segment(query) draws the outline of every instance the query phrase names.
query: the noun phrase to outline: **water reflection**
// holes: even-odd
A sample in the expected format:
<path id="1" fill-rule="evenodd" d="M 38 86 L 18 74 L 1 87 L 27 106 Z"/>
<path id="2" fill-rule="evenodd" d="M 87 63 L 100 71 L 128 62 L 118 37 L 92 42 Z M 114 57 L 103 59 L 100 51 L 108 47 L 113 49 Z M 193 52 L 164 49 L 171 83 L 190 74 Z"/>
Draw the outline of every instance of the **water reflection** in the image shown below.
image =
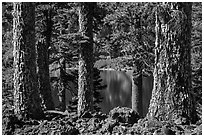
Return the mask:
<path id="1" fill-rule="evenodd" d="M 115 107 L 120 106 L 127 107 L 131 107 L 131 77 L 127 74 L 126 73 L 121 71 L 107 70 L 102 70 L 100 76 L 101 74 L 102 81 L 103 79 L 102 84 L 108 85 L 107 86 L 107 88 L 101 91 L 100 91 L 103 98 L 104 98 L 101 104 L 99 105 L 104 113 L 108 113 L 109 111 Z"/>
<path id="2" fill-rule="evenodd" d="M 101 83 L 103 85 L 107 85 L 107 87 L 99 92 L 103 98 L 102 102 L 99 105 L 103 113 L 109 113 L 109 111 L 115 107 L 120 106 L 127 107 L 131 108 L 132 87 L 132 71 L 128 71 L 126 72 L 122 71 L 108 70 L 100 70 L 100 76 L 102 80 Z M 143 95 L 142 104 L 144 117 L 146 113 L 147 113 L 152 91 L 153 83 L 153 78 L 152 76 L 148 77 L 143 77 L 143 92 L 142 90 Z M 57 89 L 55 86 L 55 90 L 53 86 L 52 90 L 52 94 L 55 105 L 56 108 L 59 104 Z M 70 91 L 66 91 L 66 104 L 68 109 L 69 100 L 70 101 L 73 95 Z M 77 90 L 76 85 L 70 82 L 69 85 L 75 93 L 77 96 Z"/>

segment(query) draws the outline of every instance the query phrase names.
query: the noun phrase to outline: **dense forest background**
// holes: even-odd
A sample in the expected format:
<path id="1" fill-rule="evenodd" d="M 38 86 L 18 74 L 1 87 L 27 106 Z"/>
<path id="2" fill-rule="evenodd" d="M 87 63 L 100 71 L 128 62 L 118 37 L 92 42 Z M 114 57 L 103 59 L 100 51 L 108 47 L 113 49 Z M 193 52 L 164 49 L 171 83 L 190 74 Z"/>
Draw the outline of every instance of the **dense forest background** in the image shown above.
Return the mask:
<path id="1" fill-rule="evenodd" d="M 120 2 L 108 3 L 98 2 L 94 9 L 93 21 L 94 33 L 93 39 L 94 41 L 94 67 L 98 69 L 105 68 L 112 68 L 116 70 L 122 70 L 120 69 L 131 70 L 134 63 L 134 58 L 139 59 L 143 64 L 143 73 L 148 74 L 153 73 L 154 66 L 155 28 L 155 8 L 158 3 L 118 3 Z M 46 28 L 48 22 L 50 27 L 50 34 L 48 51 L 49 55 L 49 69 L 51 74 L 54 71 L 61 70 L 63 66 L 62 63 L 63 60 L 66 68 L 78 68 L 78 58 L 80 38 L 78 35 L 79 26 L 78 17 L 78 8 L 77 3 L 36 3 L 35 14 L 36 44 L 41 43 L 46 40 L 49 28 Z M 13 7 L 12 3 L 3 2 L 2 5 L 2 103 L 3 107 L 2 108 L 3 114 L 7 112 L 13 105 L 13 78 L 14 74 L 13 61 L 13 46 L 12 42 L 13 38 L 13 14 L 12 16 Z M 202 117 L 202 75 L 202 3 L 193 3 L 192 10 L 192 34 L 191 55 L 192 77 L 192 93 L 195 97 L 197 110 L 200 118 Z M 71 80 L 76 82 L 76 74 L 63 74 L 70 77 L 58 81 L 65 82 Z M 70 88 L 65 86 L 64 88 Z"/>

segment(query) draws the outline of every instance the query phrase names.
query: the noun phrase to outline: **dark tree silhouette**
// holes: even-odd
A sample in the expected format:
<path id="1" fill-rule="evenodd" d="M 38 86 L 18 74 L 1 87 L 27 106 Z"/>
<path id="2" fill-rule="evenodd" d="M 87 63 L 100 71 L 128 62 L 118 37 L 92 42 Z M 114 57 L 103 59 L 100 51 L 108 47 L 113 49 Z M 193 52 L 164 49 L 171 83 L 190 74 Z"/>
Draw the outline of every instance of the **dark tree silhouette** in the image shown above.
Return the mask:
<path id="1" fill-rule="evenodd" d="M 49 54 L 48 50 L 51 45 L 52 24 L 51 15 L 52 17 L 51 13 L 52 9 L 50 8 L 43 11 L 44 15 L 44 18 L 41 23 L 44 24 L 42 29 L 44 30 L 41 32 L 39 32 L 41 37 L 38 39 L 41 39 L 37 42 L 36 47 L 37 45 L 37 65 L 38 81 L 38 85 L 39 91 L 42 96 L 42 98 L 44 109 L 49 110 L 50 110 L 54 109 L 54 105 L 51 93 L 50 79 L 49 74 Z"/>

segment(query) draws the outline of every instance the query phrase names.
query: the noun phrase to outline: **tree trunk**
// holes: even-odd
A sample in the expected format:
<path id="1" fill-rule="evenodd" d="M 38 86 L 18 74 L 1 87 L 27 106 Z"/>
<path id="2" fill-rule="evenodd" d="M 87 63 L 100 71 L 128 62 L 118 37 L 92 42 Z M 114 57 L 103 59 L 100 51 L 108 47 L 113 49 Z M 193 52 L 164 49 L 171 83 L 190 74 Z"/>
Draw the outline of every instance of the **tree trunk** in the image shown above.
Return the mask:
<path id="1" fill-rule="evenodd" d="M 64 84 L 66 84 L 65 80 L 66 74 L 66 64 L 65 59 L 63 56 L 62 59 L 60 61 L 60 78 L 59 87 L 60 85 L 59 90 L 59 96 L 60 106 L 59 106 L 61 111 L 63 111 L 63 113 L 66 109 L 66 102 L 65 89 L 66 85 Z"/>
<path id="2" fill-rule="evenodd" d="M 45 20 L 43 20 L 43 23 L 46 24 L 46 28 L 44 28 L 44 33 L 42 34 L 42 38 L 39 39 L 41 39 L 37 44 L 37 65 L 38 81 L 38 85 L 39 91 L 42 97 L 41 98 L 43 102 L 44 109 L 49 110 L 50 110 L 54 109 L 54 105 L 51 92 L 50 80 L 49 71 L 49 54 L 48 49 L 51 45 L 50 44 L 51 40 L 52 26 L 51 14 L 51 10 L 50 9 L 44 12 L 45 18 Z"/>
<path id="3" fill-rule="evenodd" d="M 86 110 L 92 110 L 93 108 L 93 13 L 94 5 L 96 5 L 96 3 L 80 3 L 79 12 L 79 31 L 81 34 L 84 40 L 82 40 L 80 44 L 79 63 L 78 76 L 79 74 L 78 83 L 78 116 L 79 116 Z"/>
<path id="4" fill-rule="evenodd" d="M 133 76 L 132 81 L 132 109 L 136 111 L 141 116 L 143 116 L 142 100 L 142 66 L 141 62 L 142 64 L 141 60 L 137 59 L 134 59 L 134 64 L 133 62 L 134 66 L 133 73 L 132 78 Z"/>
<path id="5" fill-rule="evenodd" d="M 66 90 L 65 87 L 66 89 L 66 83 L 65 79 L 66 75 L 66 68 L 65 55 L 62 47 L 61 46 L 63 45 L 60 45 L 60 52 L 61 58 L 59 59 L 60 73 L 59 86 L 59 90 L 57 91 L 59 91 L 58 95 L 59 99 L 59 110 L 61 111 L 65 111 L 66 109 L 66 98 L 65 94 Z M 63 35 L 63 31 L 62 33 L 63 27 L 61 23 L 60 26 L 60 35 Z"/>
<path id="6" fill-rule="evenodd" d="M 161 120 L 172 120 L 176 119 L 181 116 L 193 121 L 195 117 L 195 108 L 193 105 L 193 99 L 191 95 L 191 55 L 190 51 L 191 41 L 191 13 L 192 3 L 168 3 L 157 9 L 156 18 L 156 25 L 155 29 L 156 33 L 155 52 L 155 58 L 154 81 L 154 85 L 148 115 L 148 117 L 155 117 Z M 171 15 L 168 14 L 167 9 L 164 9 L 164 7 L 168 7 L 171 11 Z"/>
<path id="7" fill-rule="evenodd" d="M 41 108 L 41 102 L 37 89 L 36 60 L 35 37 L 35 7 L 34 3 L 21 2 L 17 3 L 18 2 L 14 3 L 13 22 L 13 35 L 14 53 L 13 51 L 14 57 L 14 108 L 14 112 L 17 116 L 25 119 L 32 118 L 37 118 L 35 119 L 41 118 L 43 112 Z"/>

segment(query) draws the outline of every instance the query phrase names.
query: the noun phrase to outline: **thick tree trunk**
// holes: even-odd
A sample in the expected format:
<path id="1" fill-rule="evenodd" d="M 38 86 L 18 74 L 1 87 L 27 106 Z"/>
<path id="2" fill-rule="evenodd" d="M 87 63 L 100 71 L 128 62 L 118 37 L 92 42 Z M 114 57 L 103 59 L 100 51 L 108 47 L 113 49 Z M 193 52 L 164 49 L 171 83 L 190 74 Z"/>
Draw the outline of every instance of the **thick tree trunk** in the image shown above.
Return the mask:
<path id="1" fill-rule="evenodd" d="M 78 116 L 79 116 L 86 110 L 92 110 L 93 108 L 93 13 L 94 5 L 97 3 L 80 3 L 79 14 L 79 31 L 84 39 L 86 39 L 87 40 L 82 40 L 80 45 L 79 62 L 79 68 L 78 72 L 79 76 L 78 81 Z"/>
<path id="2" fill-rule="evenodd" d="M 36 119 L 41 118 L 43 112 L 41 108 L 41 102 L 37 89 L 36 61 L 35 37 L 35 7 L 34 3 L 14 3 L 14 8 L 13 17 L 14 15 L 13 24 L 13 33 L 14 55 L 14 71 L 15 69 L 14 76 L 14 113 L 19 117 L 26 119 L 31 117 Z"/>
<path id="3" fill-rule="evenodd" d="M 44 28 L 44 32 L 47 32 L 43 34 L 42 35 L 41 41 L 38 42 L 36 46 L 37 46 L 37 65 L 38 81 L 38 85 L 39 91 L 41 95 L 41 98 L 43 102 L 44 109 L 49 110 L 50 110 L 54 109 L 54 105 L 51 92 L 50 80 L 49 71 L 49 55 L 48 48 L 50 47 L 52 28 L 51 11 L 52 10 L 48 10 L 44 12 L 45 17 L 44 24 L 46 24 L 46 28 Z"/>
<path id="4" fill-rule="evenodd" d="M 133 76 L 132 81 L 132 109 L 136 111 L 141 116 L 143 116 L 142 100 L 142 64 L 141 64 L 142 62 L 140 60 L 136 59 L 134 59 L 134 64 L 133 62 L 134 66 L 133 73 L 132 78 Z"/>
<path id="5" fill-rule="evenodd" d="M 171 13 L 166 11 L 166 9 L 162 11 L 157 9 L 156 18 L 156 25 L 155 29 L 156 33 L 155 52 L 156 58 L 155 58 L 154 81 L 154 86 L 148 114 L 149 117 L 155 117 L 161 120 L 172 120 L 176 119 L 181 116 L 189 119 L 193 121 L 195 117 L 194 113 L 195 109 L 193 105 L 193 99 L 191 95 L 191 55 L 190 51 L 191 41 L 191 11 L 192 3 L 168 3 L 162 7 L 169 7 L 172 11 L 170 16 L 168 13 Z"/>

